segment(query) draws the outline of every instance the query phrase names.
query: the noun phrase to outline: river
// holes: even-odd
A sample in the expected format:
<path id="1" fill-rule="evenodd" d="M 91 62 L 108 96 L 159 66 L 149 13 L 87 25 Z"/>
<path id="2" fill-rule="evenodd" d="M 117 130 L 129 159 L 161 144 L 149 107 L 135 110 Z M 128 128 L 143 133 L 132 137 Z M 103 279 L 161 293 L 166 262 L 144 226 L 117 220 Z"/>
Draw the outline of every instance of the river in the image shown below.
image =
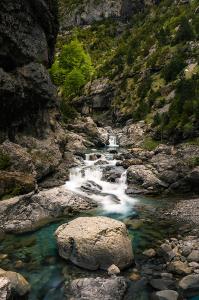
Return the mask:
<path id="1" fill-rule="evenodd" d="M 0 253 L 7 253 L 7 258 L 0 261 L 0 267 L 7 270 L 17 271 L 24 275 L 29 281 L 32 287 L 28 300 L 62 300 L 64 293 L 64 282 L 68 283 L 73 279 L 81 277 L 104 276 L 105 273 L 101 271 L 97 272 L 87 271 L 77 267 L 72 264 L 61 259 L 58 254 L 54 234 L 57 227 L 61 224 L 69 221 L 77 216 L 71 215 L 48 225 L 35 232 L 21 235 L 8 235 L 1 241 L 0 248 Z M 130 197 L 125 194 L 126 186 L 126 171 L 121 168 L 116 168 L 116 173 L 120 175 L 111 182 L 107 182 L 105 178 L 108 172 L 115 170 L 117 161 L 114 158 L 113 152 L 121 151 L 116 143 L 116 137 L 110 136 L 109 147 L 98 151 L 95 148 L 85 155 L 85 159 L 81 166 L 71 169 L 70 174 L 70 180 L 65 184 L 66 188 L 81 195 L 89 197 L 95 200 L 98 204 L 98 208 L 92 211 L 85 213 L 81 213 L 81 216 L 105 215 L 114 218 L 127 222 L 144 216 L 138 216 L 134 208 L 137 204 L 153 207 L 161 206 L 165 205 L 164 200 L 152 199 L 141 197 Z M 157 225 L 155 220 L 151 220 L 145 224 L 129 229 L 129 233 L 133 238 L 133 246 L 135 254 L 139 256 L 139 253 L 148 247 L 155 245 L 158 240 L 162 239 L 175 232 L 175 226 L 168 226 L 168 224 Z M 142 295 L 142 299 L 148 299 L 147 291 L 141 291 Z M 132 268 L 122 273 L 125 276 L 129 276 Z M 140 295 L 136 300 L 141 300 Z"/>

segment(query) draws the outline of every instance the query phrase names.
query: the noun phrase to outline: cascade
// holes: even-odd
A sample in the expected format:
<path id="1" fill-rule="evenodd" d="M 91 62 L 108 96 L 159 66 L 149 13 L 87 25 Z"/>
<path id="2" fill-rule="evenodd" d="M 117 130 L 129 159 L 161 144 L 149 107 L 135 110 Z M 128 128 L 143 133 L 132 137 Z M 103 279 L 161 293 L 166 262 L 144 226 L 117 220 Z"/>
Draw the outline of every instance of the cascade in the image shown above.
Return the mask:
<path id="1" fill-rule="evenodd" d="M 109 147 L 116 148 L 114 147 L 119 147 L 119 145 L 117 143 L 117 137 L 114 135 L 110 135 L 109 138 Z"/>

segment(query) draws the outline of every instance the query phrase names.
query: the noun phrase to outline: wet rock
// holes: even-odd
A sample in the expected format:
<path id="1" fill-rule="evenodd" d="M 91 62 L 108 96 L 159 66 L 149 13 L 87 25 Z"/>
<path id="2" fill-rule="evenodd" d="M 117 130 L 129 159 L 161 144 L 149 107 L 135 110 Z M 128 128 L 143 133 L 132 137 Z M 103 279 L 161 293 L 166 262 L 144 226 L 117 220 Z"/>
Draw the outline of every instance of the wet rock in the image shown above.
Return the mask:
<path id="1" fill-rule="evenodd" d="M 162 291 L 156 292 L 154 295 L 153 293 L 152 300 L 178 300 L 179 295 L 176 291 L 170 290 L 164 290 Z"/>
<path id="2" fill-rule="evenodd" d="M 161 278 L 163 279 L 153 279 L 150 281 L 150 285 L 155 289 L 158 290 L 166 290 L 175 289 L 176 287 L 175 281 L 171 279 L 167 279 Z"/>
<path id="3" fill-rule="evenodd" d="M 187 258 L 188 261 L 191 262 L 199 262 L 199 250 L 193 250 L 189 255 Z"/>
<path id="4" fill-rule="evenodd" d="M 125 192 L 126 194 L 130 196 L 147 194 L 148 192 L 149 191 L 140 188 L 134 187 L 130 188 L 130 187 L 126 189 Z"/>
<path id="5" fill-rule="evenodd" d="M 130 265 L 133 260 L 133 253 L 130 239 L 129 239 L 125 224 L 121 222 L 105 217 L 80 217 L 66 224 L 61 225 L 55 233 L 57 241 L 60 256 L 68 260 L 81 267 L 92 270 L 103 269 L 107 270 L 109 266 L 113 264 L 122 269 Z"/>
<path id="6" fill-rule="evenodd" d="M 189 275 L 185 277 L 179 282 L 179 287 L 181 288 L 185 295 L 191 295 L 193 296 L 198 294 L 199 290 L 199 275 Z"/>
<path id="7" fill-rule="evenodd" d="M 102 180 L 110 182 L 116 182 L 121 176 L 124 171 L 122 168 L 118 167 L 110 166 L 108 166 L 103 169 L 103 175 Z"/>
<path id="8" fill-rule="evenodd" d="M 98 166 L 106 165 L 109 163 L 105 160 L 98 160 L 98 161 L 93 164 L 96 165 L 100 165 Z"/>
<path id="9" fill-rule="evenodd" d="M 140 274 L 135 272 L 133 273 L 129 276 L 129 279 L 132 281 L 139 281 L 141 278 Z"/>
<path id="10" fill-rule="evenodd" d="M 124 220 L 124 222 L 127 227 L 128 228 L 132 228 L 130 229 L 136 230 L 140 229 L 143 225 L 144 224 L 144 220 L 140 219 L 126 219 L 128 220 Z"/>
<path id="11" fill-rule="evenodd" d="M 168 266 L 168 270 L 173 273 L 181 275 L 187 275 L 191 273 L 192 272 L 192 268 L 187 266 L 189 265 L 188 264 L 184 262 L 180 261 L 173 261 L 175 262 L 171 262 Z"/>
<path id="12" fill-rule="evenodd" d="M 1 277 L 6 278 L 7 278 L 10 283 L 11 288 L 17 295 L 22 296 L 27 294 L 30 290 L 30 285 L 23 276 L 18 273 L 9 271 L 5 271 L 2 269 L 0 269 L 0 280 L 1 278 Z"/>
<path id="13" fill-rule="evenodd" d="M 131 146 L 139 146 L 142 144 L 144 137 L 145 133 L 146 135 L 147 125 L 142 121 L 129 125 L 126 126 L 120 130 L 117 130 L 116 132 L 120 146 L 128 147 Z"/>
<path id="14" fill-rule="evenodd" d="M 86 139 L 98 147 L 104 146 L 105 145 L 104 134 L 102 134 L 102 131 L 98 130 L 98 128 L 96 124 L 90 116 L 88 117 L 76 118 L 72 124 L 67 125 L 67 129 L 70 131 L 72 131 L 77 134 L 79 134 L 83 137 L 86 137 Z"/>
<path id="15" fill-rule="evenodd" d="M 144 251 L 143 254 L 144 255 L 148 257 L 152 257 L 156 256 L 156 251 L 153 249 L 148 249 Z"/>
<path id="16" fill-rule="evenodd" d="M 25 194 L 35 190 L 36 186 L 36 181 L 34 177 L 34 176 L 25 173 L 19 172 L 14 172 L 0 171 L 0 198 L 4 196 L 11 197 L 16 195 Z"/>
<path id="17" fill-rule="evenodd" d="M 102 190 L 102 187 L 94 182 L 95 181 L 88 181 L 82 185 L 81 186 L 81 190 L 85 192 L 91 194 L 89 193 L 93 194 L 91 193 L 95 194 L 99 194 Z"/>
<path id="18" fill-rule="evenodd" d="M 160 180 L 158 178 L 152 171 L 145 166 L 143 165 L 135 165 L 137 166 L 132 166 L 128 168 L 127 173 L 127 182 L 130 184 L 134 184 L 146 189 L 150 189 L 151 193 L 159 191 L 162 189 L 166 189 L 164 188 L 167 187 L 167 184 L 166 184 Z"/>
<path id="19" fill-rule="evenodd" d="M 31 231 L 36 229 L 47 223 L 60 217 L 65 216 L 73 212 L 77 212 L 90 209 L 96 207 L 96 203 L 89 199 L 75 194 L 69 191 L 63 186 L 58 188 L 54 188 L 46 191 L 42 191 L 36 194 L 31 193 L 26 195 L 13 198 L 6 200 L 0 202 L 0 229 L 5 232 L 9 232 L 18 233 Z"/>
<path id="20" fill-rule="evenodd" d="M 106 279 L 102 278 L 89 278 L 77 279 L 73 281 L 70 285 L 71 295 L 70 300 L 78 300 L 82 299 L 91 300 L 99 300 L 103 299 L 110 300 L 122 300 L 124 297 L 127 287 L 127 283 L 124 277 L 116 277 L 114 278 L 110 278 Z"/>
<path id="21" fill-rule="evenodd" d="M 135 159 L 124 160 L 121 162 L 121 166 L 122 166 L 126 169 L 128 169 L 130 166 L 135 165 L 142 165 L 142 161 L 141 159 L 133 158 Z"/>
<path id="22" fill-rule="evenodd" d="M 114 275 L 118 275 L 120 273 L 120 269 L 116 266 L 115 265 L 111 265 L 108 269 L 107 272 L 108 270 L 108 275 L 111 275 L 109 276 Z"/>
<path id="23" fill-rule="evenodd" d="M 1 277 L 0 278 L 0 299 L 3 300 L 9 300 L 9 299 L 11 295 L 11 284 L 9 279 L 3 276 Z"/>

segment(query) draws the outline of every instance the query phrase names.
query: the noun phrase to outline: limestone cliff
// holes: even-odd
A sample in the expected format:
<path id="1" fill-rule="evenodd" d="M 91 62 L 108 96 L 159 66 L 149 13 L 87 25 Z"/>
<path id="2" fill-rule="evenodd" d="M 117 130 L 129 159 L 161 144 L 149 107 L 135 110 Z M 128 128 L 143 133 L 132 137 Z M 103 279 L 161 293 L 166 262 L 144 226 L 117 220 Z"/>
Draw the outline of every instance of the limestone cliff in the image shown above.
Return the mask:
<path id="1" fill-rule="evenodd" d="M 1 104 L 0 117 L 0 140 L 4 140 L 7 137 L 14 138 L 16 132 L 30 132 L 39 136 L 42 132 L 42 129 L 48 121 L 47 107 L 54 107 L 56 104 L 55 89 L 51 82 L 47 69 L 51 64 L 54 53 L 54 49 L 58 28 L 56 1 L 52 0 L 2 0 L 0 10 L 0 83 L 0 100 Z"/>
<path id="2" fill-rule="evenodd" d="M 94 21 L 99 21 L 109 17 L 121 19 L 126 19 L 134 13 L 139 11 L 143 9 L 145 5 L 148 5 L 156 1 L 134 0 L 113 0 L 97 1 L 93 0 L 85 1 L 87 0 L 79 1 L 74 1 L 58 0 L 60 13 L 60 17 L 61 29 L 65 29 L 68 27 L 76 25 L 81 25 L 90 24 Z"/>

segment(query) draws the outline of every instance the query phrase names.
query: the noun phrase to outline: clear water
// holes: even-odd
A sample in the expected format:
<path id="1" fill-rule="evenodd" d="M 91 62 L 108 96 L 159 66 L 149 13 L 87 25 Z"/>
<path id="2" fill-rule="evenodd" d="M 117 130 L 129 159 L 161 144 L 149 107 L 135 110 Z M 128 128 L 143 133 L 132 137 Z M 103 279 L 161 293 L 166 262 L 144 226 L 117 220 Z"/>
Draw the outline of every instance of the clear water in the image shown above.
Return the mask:
<path id="1" fill-rule="evenodd" d="M 0 267 L 9 270 L 13 270 L 21 273 L 27 278 L 31 285 L 32 289 L 28 299 L 31 300 L 60 300 L 64 299 L 64 283 L 70 282 L 73 279 L 81 277 L 106 276 L 106 273 L 101 271 L 97 272 L 87 271 L 77 267 L 72 264 L 61 259 L 58 255 L 54 233 L 58 226 L 78 216 L 72 216 L 63 218 L 35 232 L 16 236 L 12 235 L 8 235 L 2 239 L 0 246 L 0 253 L 4 253 L 9 256 L 5 259 L 0 261 Z M 165 205 L 165 202 L 151 199 L 129 197 L 125 194 L 126 184 L 126 173 L 124 171 L 120 179 L 115 183 L 109 183 L 102 180 L 103 169 L 106 165 L 113 166 L 117 163 L 112 158 L 111 153 L 104 152 L 99 160 L 106 160 L 108 164 L 101 166 L 95 166 L 96 160 L 93 161 L 89 160 L 89 155 L 87 155 L 84 165 L 71 170 L 70 180 L 66 184 L 67 188 L 77 193 L 88 196 L 96 200 L 99 204 L 99 208 L 95 210 L 85 213 L 81 213 L 81 215 L 93 216 L 94 215 L 105 215 L 125 222 L 135 217 L 134 204 L 140 204 L 156 206 L 159 205 Z M 136 256 L 148 247 L 152 247 L 160 240 L 177 231 L 174 225 L 168 222 L 163 222 L 157 227 L 156 219 L 152 218 L 145 222 L 143 226 L 137 229 L 129 229 L 129 233 L 133 238 L 133 247 Z M 102 187 L 100 194 L 87 194 L 80 189 L 81 185 L 89 180 L 93 181 Z M 142 299 L 147 299 L 147 292 L 143 290 L 143 295 Z M 130 269 L 122 275 L 128 276 L 131 271 Z M 114 201 L 115 197 L 120 200 L 119 204 Z M 144 212 L 140 217 L 146 217 Z M 199 298 L 193 298 L 190 300 L 198 300 Z M 141 300 L 140 295 L 137 300 Z"/>

